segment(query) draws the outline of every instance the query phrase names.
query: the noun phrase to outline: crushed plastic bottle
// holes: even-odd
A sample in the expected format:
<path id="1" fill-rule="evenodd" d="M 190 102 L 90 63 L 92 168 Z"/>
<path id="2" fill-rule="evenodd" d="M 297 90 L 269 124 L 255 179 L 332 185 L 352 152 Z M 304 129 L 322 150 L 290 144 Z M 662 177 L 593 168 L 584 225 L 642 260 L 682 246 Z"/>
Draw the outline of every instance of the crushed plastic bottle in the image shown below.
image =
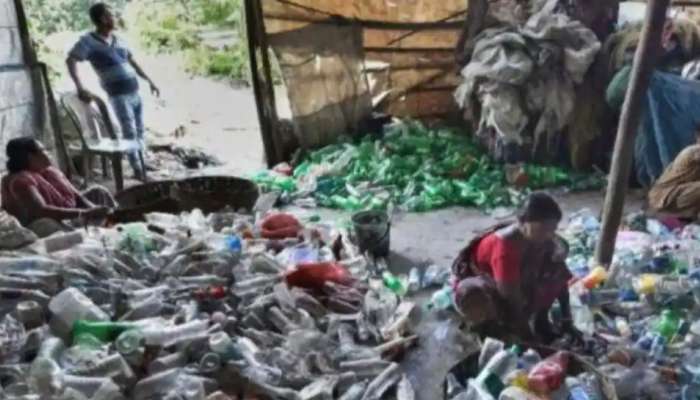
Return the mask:
<path id="1" fill-rule="evenodd" d="M 417 267 L 413 267 L 409 272 L 408 285 L 408 293 L 414 293 L 421 289 L 421 281 L 422 281 L 419 269 Z"/>
<path id="2" fill-rule="evenodd" d="M 26 342 L 27 337 L 26 332 L 22 324 L 11 315 L 7 314 L 0 322 L 0 361 L 4 361 L 6 362 L 18 356 Z"/>
<path id="3" fill-rule="evenodd" d="M 54 321 L 59 331 L 67 333 L 72 329 L 74 323 L 79 320 L 104 321 L 109 320 L 109 316 L 90 299 L 82 293 L 77 288 L 68 288 L 53 298 L 49 304 L 49 309 L 53 315 L 52 323 Z"/>
<path id="4" fill-rule="evenodd" d="M 428 305 L 428 309 L 441 310 L 446 310 L 454 305 L 454 296 L 452 288 L 447 286 L 435 292 L 434 292 Z"/>
<path id="5" fill-rule="evenodd" d="M 424 288 L 436 286 L 442 286 L 446 284 L 450 278 L 451 272 L 449 269 L 443 268 L 437 265 L 433 264 L 426 269 L 422 282 Z"/>
<path id="6" fill-rule="evenodd" d="M 519 350 L 518 346 L 514 346 L 507 350 L 502 350 L 495 354 L 486 364 L 474 381 L 476 386 L 480 387 L 494 398 L 497 398 L 506 387 L 507 380 L 507 376 L 517 368 L 518 356 Z"/>

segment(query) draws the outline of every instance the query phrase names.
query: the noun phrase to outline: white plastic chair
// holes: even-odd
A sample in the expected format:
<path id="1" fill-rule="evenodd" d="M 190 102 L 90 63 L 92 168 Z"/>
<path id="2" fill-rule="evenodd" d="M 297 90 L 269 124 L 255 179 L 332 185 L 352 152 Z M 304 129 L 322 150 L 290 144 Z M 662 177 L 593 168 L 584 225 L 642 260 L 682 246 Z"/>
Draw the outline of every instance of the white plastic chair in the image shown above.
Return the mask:
<path id="1" fill-rule="evenodd" d="M 124 156 L 137 151 L 142 168 L 144 181 L 146 181 L 144 156 L 140 143 L 136 140 L 120 139 L 116 133 L 106 105 L 101 99 L 96 98 L 89 103 L 80 99 L 76 93 L 69 93 L 62 97 L 61 102 L 78 131 L 81 142 L 80 148 L 72 149 L 81 153 L 82 161 L 82 167 L 86 186 L 91 179 L 92 173 L 92 161 L 95 156 L 100 157 L 104 176 L 107 177 L 108 173 L 107 162 L 111 161 L 114 180 L 117 192 L 123 190 L 124 184 L 122 161 Z"/>

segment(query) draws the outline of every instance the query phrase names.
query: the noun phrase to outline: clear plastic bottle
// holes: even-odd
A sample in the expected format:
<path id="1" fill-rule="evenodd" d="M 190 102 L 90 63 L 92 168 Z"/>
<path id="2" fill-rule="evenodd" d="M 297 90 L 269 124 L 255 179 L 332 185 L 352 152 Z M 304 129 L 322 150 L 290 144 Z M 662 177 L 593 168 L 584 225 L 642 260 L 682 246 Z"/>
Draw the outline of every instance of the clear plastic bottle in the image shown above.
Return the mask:
<path id="1" fill-rule="evenodd" d="M 209 346 L 212 351 L 220 356 L 225 363 L 231 360 L 239 360 L 243 359 L 243 355 L 229 335 L 224 332 L 219 332 L 211 335 L 209 339 Z"/>
<path id="2" fill-rule="evenodd" d="M 421 289 L 421 278 L 419 269 L 417 267 L 413 267 L 409 272 L 408 285 L 408 293 L 414 293 Z"/>
<path id="3" fill-rule="evenodd" d="M 488 337 L 490 338 L 486 338 L 482 346 L 478 361 L 479 370 L 483 369 L 488 362 L 493 356 L 501 351 L 505 348 L 505 344 L 500 340 Z"/>
<path id="4" fill-rule="evenodd" d="M 185 353 L 181 352 L 176 352 L 158 358 L 154 360 L 149 364 L 148 368 L 148 372 L 153 375 L 165 371 L 177 368 L 184 367 L 187 363 L 187 357 Z"/>
<path id="5" fill-rule="evenodd" d="M 131 329 L 121 334 L 115 341 L 115 348 L 125 359 L 130 365 L 137 367 L 143 366 L 145 349 L 144 348 L 145 340 L 139 329 Z"/>
<path id="6" fill-rule="evenodd" d="M 164 395 L 174 388 L 182 373 L 181 368 L 174 368 L 157 373 L 139 381 L 134 387 L 133 396 L 133 400 L 145 400 L 159 397 Z"/>
<path id="7" fill-rule="evenodd" d="M 70 249 L 84 242 L 84 238 L 83 234 L 79 229 L 71 232 L 60 233 L 43 239 L 44 248 L 47 253 L 52 253 Z"/>
<path id="8" fill-rule="evenodd" d="M 447 286 L 435 292 L 434 292 L 428 305 L 428 309 L 446 310 L 453 306 L 453 291 L 451 287 Z"/>
<path id="9" fill-rule="evenodd" d="M 528 372 L 537 364 L 542 361 L 540 354 L 536 351 L 532 349 L 528 349 L 520 358 L 518 365 L 518 368 Z"/>
<path id="10" fill-rule="evenodd" d="M 498 398 L 499 394 L 506 388 L 506 377 L 517 369 L 519 347 L 515 346 L 507 350 L 502 350 L 495 354 L 486 364 L 475 380 L 476 385 L 482 388 L 494 398 Z"/>
<path id="11" fill-rule="evenodd" d="M 101 321 L 108 321 L 109 317 L 101 308 L 96 305 L 86 296 L 77 289 L 72 287 L 66 289 L 54 297 L 49 304 L 49 308 L 54 318 L 59 329 L 64 332 L 69 332 L 72 328 L 73 324 L 78 320 Z"/>
<path id="12" fill-rule="evenodd" d="M 199 368 L 200 372 L 207 375 L 212 374 L 218 371 L 221 367 L 222 363 L 222 359 L 219 354 L 212 352 L 208 352 L 203 355 L 199 363 Z"/>
<path id="13" fill-rule="evenodd" d="M 168 347 L 178 343 L 206 333 L 209 326 L 209 321 L 205 320 L 195 320 L 184 324 L 167 327 L 158 326 L 147 328 L 142 331 L 146 345 Z"/>
<path id="14" fill-rule="evenodd" d="M 441 286 L 445 284 L 449 279 L 450 273 L 451 273 L 449 269 L 440 267 L 440 266 L 433 264 L 427 268 L 423 277 L 422 283 L 424 288 L 434 286 Z"/>

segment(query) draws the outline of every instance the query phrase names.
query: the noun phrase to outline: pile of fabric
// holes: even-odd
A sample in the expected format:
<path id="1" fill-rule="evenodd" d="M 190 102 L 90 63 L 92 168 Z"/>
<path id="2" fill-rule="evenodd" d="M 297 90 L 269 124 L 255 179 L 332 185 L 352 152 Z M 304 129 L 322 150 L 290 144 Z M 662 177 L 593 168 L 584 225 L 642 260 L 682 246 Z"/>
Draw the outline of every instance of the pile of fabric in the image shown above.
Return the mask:
<path id="1" fill-rule="evenodd" d="M 524 160 L 553 161 L 560 152 L 563 130 L 570 121 L 575 104 L 576 86 L 582 83 L 601 46 L 595 34 L 581 23 L 570 19 L 560 7 L 558 0 L 532 1 L 530 10 L 519 9 L 523 15 L 504 18 L 501 26 L 486 29 L 476 37 L 470 63 L 462 70 L 463 82 L 455 93 L 456 100 L 470 118 L 479 118 L 479 126 L 477 134 L 496 158 L 512 162 Z"/>

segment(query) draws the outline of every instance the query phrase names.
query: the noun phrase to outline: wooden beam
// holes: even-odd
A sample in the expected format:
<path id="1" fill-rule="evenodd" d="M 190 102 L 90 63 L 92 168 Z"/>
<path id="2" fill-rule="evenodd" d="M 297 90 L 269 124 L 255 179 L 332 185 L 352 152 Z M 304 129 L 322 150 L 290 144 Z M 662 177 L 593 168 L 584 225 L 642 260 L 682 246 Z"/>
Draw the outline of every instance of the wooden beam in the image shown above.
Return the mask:
<path id="1" fill-rule="evenodd" d="M 260 127 L 265 153 L 267 165 L 271 167 L 281 161 L 276 140 L 276 128 L 278 120 L 276 110 L 276 105 L 268 55 L 268 50 L 260 0 L 245 0 L 246 24 L 251 75 L 255 97 Z M 260 61 L 258 56 L 260 53 Z"/>
<path id="2" fill-rule="evenodd" d="M 660 47 L 662 32 L 670 0 L 649 0 L 646 17 L 639 45 L 636 51 L 629 86 L 623 106 L 613 154 L 613 158 L 603 210 L 603 217 L 601 233 L 596 250 L 596 260 L 600 265 L 609 266 L 612 261 L 618 229 L 622 219 L 624 204 L 634 157 L 634 142 L 641 118 L 642 108 L 650 80 L 655 68 L 656 60 Z"/>
<path id="3" fill-rule="evenodd" d="M 447 20 L 420 22 L 404 22 L 369 20 L 365 20 L 345 17 L 337 15 L 326 17 L 320 17 L 316 18 L 311 16 L 291 15 L 283 13 L 267 12 L 263 15 L 265 19 L 292 22 L 311 23 L 337 25 L 358 25 L 365 29 L 384 30 L 413 30 L 417 31 L 430 30 L 447 30 L 451 29 L 458 30 L 465 24 L 461 21 L 450 21 L 449 19 L 459 18 L 467 12 L 461 11 L 449 16 Z"/>

